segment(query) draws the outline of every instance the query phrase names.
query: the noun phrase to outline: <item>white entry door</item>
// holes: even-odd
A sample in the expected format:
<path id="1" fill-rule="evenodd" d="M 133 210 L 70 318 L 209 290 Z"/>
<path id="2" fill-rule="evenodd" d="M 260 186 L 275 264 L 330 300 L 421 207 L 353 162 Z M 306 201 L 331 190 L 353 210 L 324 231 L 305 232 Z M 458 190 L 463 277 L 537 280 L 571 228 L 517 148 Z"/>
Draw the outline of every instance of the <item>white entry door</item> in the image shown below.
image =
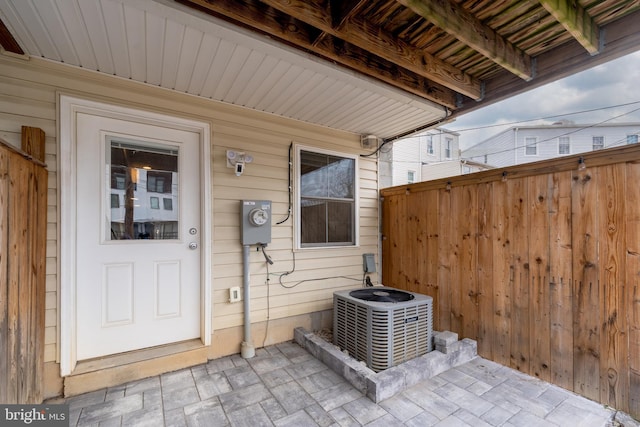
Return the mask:
<path id="1" fill-rule="evenodd" d="M 87 113 L 78 113 L 76 136 L 76 294 L 77 360 L 92 358 L 196 338 L 200 338 L 201 236 L 199 133 Z"/>

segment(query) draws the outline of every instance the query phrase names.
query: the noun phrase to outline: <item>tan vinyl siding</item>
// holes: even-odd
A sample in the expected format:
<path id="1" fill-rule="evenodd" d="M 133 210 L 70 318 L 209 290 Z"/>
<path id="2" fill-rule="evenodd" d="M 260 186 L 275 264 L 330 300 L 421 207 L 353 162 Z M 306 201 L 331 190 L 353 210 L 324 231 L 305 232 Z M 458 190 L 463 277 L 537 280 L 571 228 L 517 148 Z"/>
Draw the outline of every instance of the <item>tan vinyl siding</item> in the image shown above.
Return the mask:
<path id="1" fill-rule="evenodd" d="M 47 230 L 45 362 L 53 362 L 58 356 L 57 344 L 59 333 L 58 291 L 60 287 L 58 276 L 58 219 L 57 121 L 56 98 L 58 92 L 211 122 L 212 133 L 212 269 L 213 331 L 242 325 L 242 303 L 228 304 L 228 288 L 242 285 L 242 250 L 239 240 L 239 199 L 272 199 L 273 222 L 272 243 L 266 249 L 275 263 L 269 267 L 269 286 L 263 254 L 252 249 L 250 257 L 252 323 L 330 309 L 334 290 L 358 286 L 362 276 L 362 253 L 370 252 L 378 254 L 378 202 L 377 163 L 375 159 L 359 158 L 359 183 L 360 247 L 303 250 L 295 252 L 295 272 L 283 277 L 283 283 L 294 288 L 286 289 L 280 286 L 277 275 L 293 269 L 294 213 L 284 224 L 274 225 L 286 217 L 288 208 L 289 146 L 292 142 L 348 154 L 360 154 L 359 136 L 298 122 L 198 98 L 87 71 L 78 70 L 37 59 L 27 61 L 11 58 L 0 58 L 0 135 L 12 144 L 19 144 L 22 125 L 42 128 L 47 135 L 46 153 L 49 175 L 48 225 Z M 227 149 L 244 151 L 253 155 L 254 161 L 247 165 L 244 175 L 237 177 L 226 165 L 225 154 Z"/>

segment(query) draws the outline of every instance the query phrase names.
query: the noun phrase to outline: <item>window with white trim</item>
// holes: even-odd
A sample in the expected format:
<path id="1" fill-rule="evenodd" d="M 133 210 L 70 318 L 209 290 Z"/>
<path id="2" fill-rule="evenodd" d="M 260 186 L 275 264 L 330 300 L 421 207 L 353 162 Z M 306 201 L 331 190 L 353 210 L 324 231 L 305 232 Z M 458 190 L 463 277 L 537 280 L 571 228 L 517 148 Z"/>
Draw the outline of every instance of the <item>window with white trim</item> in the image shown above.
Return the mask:
<path id="1" fill-rule="evenodd" d="M 452 151 L 452 144 L 453 140 L 450 138 L 446 138 L 445 141 L 445 158 L 447 159 L 451 159 Z"/>
<path id="2" fill-rule="evenodd" d="M 356 246 L 357 240 L 357 157 L 328 151 L 307 148 L 297 147 L 296 167 L 297 175 L 297 239 L 299 248 L 342 246 Z"/>
<path id="3" fill-rule="evenodd" d="M 638 143 L 638 135 L 636 134 L 630 134 L 632 135 L 627 135 L 626 140 L 628 145 L 629 144 L 634 144 Z"/>
<path id="4" fill-rule="evenodd" d="M 537 155 L 537 138 L 535 137 L 526 137 L 525 140 L 525 155 L 529 156 L 533 156 Z"/>
<path id="5" fill-rule="evenodd" d="M 562 137 L 559 137 L 558 142 L 558 154 L 563 155 L 570 154 L 570 138 L 566 136 Z"/>
<path id="6" fill-rule="evenodd" d="M 412 170 L 408 170 L 407 173 L 407 183 L 410 184 L 415 182 L 415 178 L 416 172 Z"/>
<path id="7" fill-rule="evenodd" d="M 604 136 L 593 136 L 592 139 L 592 149 L 595 150 L 603 149 L 604 147 Z"/>
<path id="8" fill-rule="evenodd" d="M 426 136 L 427 140 L 427 154 L 432 155 L 434 154 L 433 137 L 432 135 L 428 135 Z"/>

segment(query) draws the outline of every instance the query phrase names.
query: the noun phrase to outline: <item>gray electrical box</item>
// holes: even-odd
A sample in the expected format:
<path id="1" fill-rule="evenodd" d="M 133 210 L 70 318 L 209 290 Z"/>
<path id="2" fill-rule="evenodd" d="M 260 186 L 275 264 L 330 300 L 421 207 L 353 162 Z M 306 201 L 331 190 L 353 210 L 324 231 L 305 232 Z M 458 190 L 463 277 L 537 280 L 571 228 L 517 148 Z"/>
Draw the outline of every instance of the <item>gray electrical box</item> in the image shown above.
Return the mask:
<path id="1" fill-rule="evenodd" d="M 240 220 L 241 228 L 241 245 L 267 244 L 271 242 L 271 201 L 255 200 L 241 200 L 241 216 Z"/>
<path id="2" fill-rule="evenodd" d="M 375 261 L 374 254 L 370 253 L 366 253 L 364 254 L 363 255 L 363 269 L 365 273 L 375 273 L 376 271 Z"/>

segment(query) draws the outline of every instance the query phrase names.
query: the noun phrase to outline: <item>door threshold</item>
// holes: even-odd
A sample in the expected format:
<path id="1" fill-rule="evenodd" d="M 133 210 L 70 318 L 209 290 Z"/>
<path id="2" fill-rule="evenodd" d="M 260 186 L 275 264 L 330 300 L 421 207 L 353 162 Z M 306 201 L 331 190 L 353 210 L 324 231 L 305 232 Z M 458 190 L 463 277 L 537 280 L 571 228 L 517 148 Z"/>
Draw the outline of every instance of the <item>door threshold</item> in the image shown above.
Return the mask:
<path id="1" fill-rule="evenodd" d="M 195 350 L 205 347 L 200 338 L 153 347 L 122 353 L 78 361 L 76 367 L 70 375 L 71 376 L 80 375 L 103 370 L 146 361 Z"/>

